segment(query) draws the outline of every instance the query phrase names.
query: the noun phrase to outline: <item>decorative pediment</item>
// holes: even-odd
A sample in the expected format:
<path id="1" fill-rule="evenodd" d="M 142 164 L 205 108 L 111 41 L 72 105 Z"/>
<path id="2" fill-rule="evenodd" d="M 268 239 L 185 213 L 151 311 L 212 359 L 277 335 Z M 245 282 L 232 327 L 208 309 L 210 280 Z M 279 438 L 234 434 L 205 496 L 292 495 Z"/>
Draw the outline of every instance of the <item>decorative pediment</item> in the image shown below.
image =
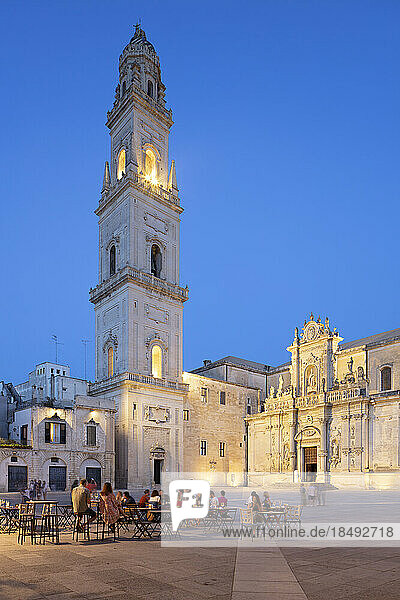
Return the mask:
<path id="1" fill-rule="evenodd" d="M 63 420 L 56 412 L 52 416 L 45 419 L 46 421 L 50 421 L 55 422 L 53 421 L 65 423 L 66 422 L 64 418 Z"/>
<path id="2" fill-rule="evenodd" d="M 159 344 L 165 351 L 168 350 L 168 346 L 166 344 L 164 340 L 162 340 L 159 333 L 155 332 L 155 333 L 147 337 L 145 343 L 147 348 L 149 348 L 154 344 Z"/>
<path id="3" fill-rule="evenodd" d="M 106 250 L 109 251 L 112 245 L 118 246 L 120 241 L 120 237 L 117 235 L 113 235 L 108 242 L 108 243 L 106 246 Z"/>
<path id="4" fill-rule="evenodd" d="M 337 333 L 330 330 L 329 320 L 327 316 L 323 323 L 320 316 L 315 321 L 313 313 L 311 313 L 309 320 L 305 320 L 301 335 L 299 339 L 301 343 L 306 343 L 313 342 L 317 340 L 323 336 L 331 336 Z M 298 337 L 298 329 L 296 332 L 297 339 Z"/>
<path id="5" fill-rule="evenodd" d="M 150 457 L 154 459 L 164 459 L 166 453 L 164 448 L 160 446 L 156 445 L 155 445 L 150 448 Z"/>
<path id="6" fill-rule="evenodd" d="M 117 336 L 112 334 L 113 333 L 109 333 L 103 345 L 103 353 L 107 352 L 109 347 L 112 346 L 116 352 L 117 348 L 118 350 L 118 340 Z"/>

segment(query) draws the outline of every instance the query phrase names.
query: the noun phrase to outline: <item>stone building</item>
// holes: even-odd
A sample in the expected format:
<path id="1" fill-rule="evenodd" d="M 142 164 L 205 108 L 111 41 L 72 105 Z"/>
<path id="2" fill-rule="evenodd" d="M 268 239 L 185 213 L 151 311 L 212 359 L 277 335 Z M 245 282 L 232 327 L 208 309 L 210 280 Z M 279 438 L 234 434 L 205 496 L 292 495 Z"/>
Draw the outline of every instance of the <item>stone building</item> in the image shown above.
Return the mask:
<path id="1" fill-rule="evenodd" d="M 184 471 L 190 473 L 207 473 L 212 476 L 213 482 L 228 485 L 242 485 L 247 468 L 246 459 L 246 438 L 245 419 L 246 415 L 257 410 L 261 393 L 260 389 L 238 384 L 229 383 L 192 373 L 184 373 L 183 378 L 189 387 L 189 392 L 183 408 L 183 424 L 184 446 L 183 459 Z"/>
<path id="2" fill-rule="evenodd" d="M 99 486 L 104 479 L 113 481 L 115 456 L 114 447 L 115 410 L 112 402 L 79 394 L 81 390 L 86 390 L 86 382 L 70 377 L 69 367 L 52 363 L 41 363 L 29 376 L 29 381 L 19 385 L 4 384 L 2 397 L 6 400 L 7 410 L 2 412 L 7 424 L 3 428 L 7 433 L 5 440 L 0 441 L 0 491 L 16 491 L 26 487 L 26 483 L 31 479 L 45 480 L 53 491 L 62 491 L 68 489 L 74 480 L 83 477 L 95 478 Z M 58 387 L 57 383 L 57 370 L 62 381 Z M 52 377 L 52 369 L 56 377 Z M 19 396 L 18 389 L 23 395 Z"/>
<path id="3" fill-rule="evenodd" d="M 349 481 L 364 485 L 388 486 L 394 483 L 400 471 L 400 430 L 399 426 L 400 376 L 400 328 L 354 341 L 343 342 L 336 329 L 332 331 L 328 320 L 315 319 L 312 314 L 300 332 L 296 327 L 294 339 L 288 350 L 291 354 L 291 362 L 268 371 L 267 378 L 268 394 L 262 411 L 248 418 L 248 459 L 253 481 L 264 481 L 271 474 L 279 475 L 279 481 L 292 481 L 297 478 L 322 480 L 340 485 Z"/>

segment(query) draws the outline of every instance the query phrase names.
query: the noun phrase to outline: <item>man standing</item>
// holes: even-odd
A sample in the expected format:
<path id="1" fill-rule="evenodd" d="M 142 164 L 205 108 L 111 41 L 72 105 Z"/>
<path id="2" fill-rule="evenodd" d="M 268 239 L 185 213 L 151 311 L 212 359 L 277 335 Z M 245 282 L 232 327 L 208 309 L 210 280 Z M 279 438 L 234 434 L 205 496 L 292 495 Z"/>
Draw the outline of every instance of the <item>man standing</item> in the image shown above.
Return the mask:
<path id="1" fill-rule="evenodd" d="M 78 515 L 78 527 L 80 527 L 81 518 L 85 514 L 89 515 L 88 523 L 90 524 L 92 522 L 96 519 L 96 514 L 94 510 L 90 508 L 90 491 L 86 487 L 86 479 L 81 479 L 79 486 L 74 488 L 71 493 L 73 508 L 73 512 Z"/>

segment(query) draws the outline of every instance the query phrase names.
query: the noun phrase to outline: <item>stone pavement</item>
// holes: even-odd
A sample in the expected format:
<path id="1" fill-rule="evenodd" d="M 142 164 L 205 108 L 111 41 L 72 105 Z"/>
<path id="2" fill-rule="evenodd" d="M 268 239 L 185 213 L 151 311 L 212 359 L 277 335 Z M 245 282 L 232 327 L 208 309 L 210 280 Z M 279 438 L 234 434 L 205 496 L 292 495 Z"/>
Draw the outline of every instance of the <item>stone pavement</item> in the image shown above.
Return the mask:
<path id="1" fill-rule="evenodd" d="M 209 548 L 163 548 L 158 541 L 134 541 L 126 538 L 116 542 L 72 542 L 70 534 L 63 534 L 60 545 L 31 546 L 29 542 L 21 547 L 16 544 L 16 536 L 2 534 L 0 538 L 0 600 L 64 600 L 117 598 L 121 600 L 142 600 L 156 597 L 162 600 L 259 600 L 327 600 L 344 598 L 352 600 L 400 600 L 400 548 L 300 548 L 290 549 L 268 548 L 263 549 Z"/>

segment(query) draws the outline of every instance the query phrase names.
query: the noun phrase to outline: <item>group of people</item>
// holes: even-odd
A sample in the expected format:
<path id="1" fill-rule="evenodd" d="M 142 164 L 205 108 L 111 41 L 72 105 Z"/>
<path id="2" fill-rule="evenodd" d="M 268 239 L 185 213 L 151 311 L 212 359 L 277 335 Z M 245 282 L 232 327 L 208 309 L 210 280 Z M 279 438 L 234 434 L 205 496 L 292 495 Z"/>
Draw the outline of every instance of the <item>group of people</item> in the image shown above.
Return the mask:
<path id="1" fill-rule="evenodd" d="M 97 515 L 91 506 L 91 492 L 87 485 L 86 479 L 81 479 L 76 486 L 74 482 L 71 492 L 71 496 L 73 511 L 78 517 L 77 529 L 81 529 L 81 522 L 83 515 L 88 515 L 88 522 L 89 524 L 95 520 Z M 105 523 L 113 527 L 115 524 L 123 515 L 121 503 L 117 500 L 114 494 L 110 483 L 106 481 L 100 493 L 100 498 L 99 509 Z"/>
<path id="2" fill-rule="evenodd" d="M 228 501 L 226 497 L 225 491 L 223 490 L 220 491 L 220 496 L 216 498 L 215 492 L 211 490 L 210 493 L 210 497 L 209 504 L 211 509 L 227 508 Z"/>
<path id="3" fill-rule="evenodd" d="M 259 512 L 268 511 L 271 507 L 271 500 L 267 491 L 263 492 L 263 499 L 261 500 L 260 496 L 256 491 L 252 491 L 246 502 L 247 509 L 253 509 L 253 512 Z"/>
<path id="4" fill-rule="evenodd" d="M 138 503 L 138 508 L 148 508 L 154 510 L 158 510 L 162 507 L 169 506 L 169 498 L 167 494 L 164 494 L 162 490 L 153 489 L 150 495 L 150 490 L 146 489 L 140 499 Z"/>
<path id="5" fill-rule="evenodd" d="M 300 493 L 301 503 L 303 506 L 307 505 L 314 506 L 318 505 L 321 506 L 325 505 L 326 501 L 326 494 L 325 485 L 313 482 L 311 482 L 307 489 L 303 483 L 301 483 L 300 488 Z"/>
<path id="6" fill-rule="evenodd" d="M 26 490 L 21 491 L 21 495 L 23 496 L 23 501 L 31 501 L 46 500 L 48 490 L 48 486 L 46 481 L 39 480 L 33 479 L 35 480 L 31 480 Z"/>
<path id="7" fill-rule="evenodd" d="M 123 517 L 123 506 L 136 506 L 140 509 L 146 509 L 146 511 L 157 510 L 168 501 L 164 496 L 162 491 L 153 490 L 151 494 L 149 489 L 145 490 L 138 504 L 128 491 L 123 492 L 119 491 L 115 495 L 109 482 L 106 482 L 103 487 L 100 493 L 99 510 L 103 520 L 107 524 L 113 527 L 117 521 Z M 84 514 L 88 516 L 88 522 L 91 523 L 96 519 L 96 513 L 91 506 L 91 492 L 88 486 L 86 479 L 74 482 L 71 492 L 71 498 L 74 514 L 78 515 L 78 528 L 81 527 L 80 522 Z M 147 511 L 148 519 L 149 515 Z"/>

